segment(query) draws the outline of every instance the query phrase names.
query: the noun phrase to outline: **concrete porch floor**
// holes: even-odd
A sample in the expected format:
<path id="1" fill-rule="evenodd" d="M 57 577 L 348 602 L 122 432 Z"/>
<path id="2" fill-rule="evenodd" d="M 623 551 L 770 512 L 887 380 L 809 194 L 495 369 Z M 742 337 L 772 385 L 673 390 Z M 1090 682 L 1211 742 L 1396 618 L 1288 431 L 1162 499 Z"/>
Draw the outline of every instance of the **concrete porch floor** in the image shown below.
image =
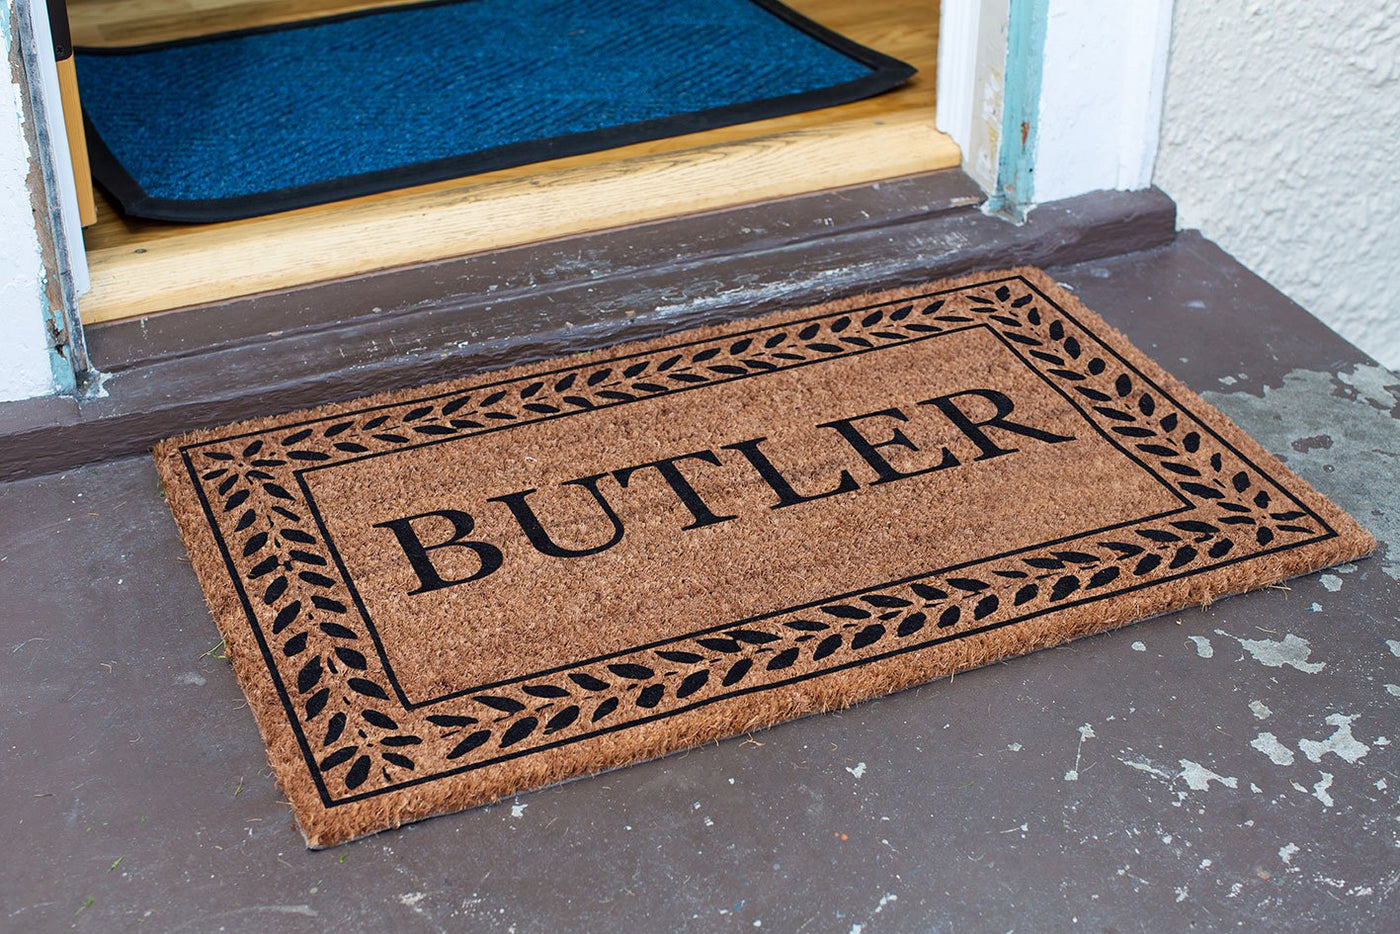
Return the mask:
<path id="1" fill-rule="evenodd" d="M 1159 249 L 1051 270 L 1088 304 L 1366 525 L 1383 543 L 1376 557 L 1200 609 L 1192 609 L 827 715 L 316 852 L 307 852 L 271 778 L 257 731 L 228 665 L 147 457 L 134 457 L 0 486 L 0 822 L 6 842 L 0 894 L 0 931 L 719 931 L 974 931 L 1393 930 L 1400 866 L 1400 382 L 1196 234 Z"/>

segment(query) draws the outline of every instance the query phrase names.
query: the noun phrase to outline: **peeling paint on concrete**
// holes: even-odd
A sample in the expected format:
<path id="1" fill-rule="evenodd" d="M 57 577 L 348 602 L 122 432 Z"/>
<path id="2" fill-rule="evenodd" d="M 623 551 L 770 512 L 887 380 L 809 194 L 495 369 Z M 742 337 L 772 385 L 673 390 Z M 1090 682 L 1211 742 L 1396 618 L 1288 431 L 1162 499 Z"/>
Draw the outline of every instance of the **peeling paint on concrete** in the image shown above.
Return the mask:
<path id="1" fill-rule="evenodd" d="M 1312 762 L 1320 762 L 1323 756 L 1330 753 L 1336 755 L 1349 763 L 1355 763 L 1368 754 L 1370 748 L 1356 739 L 1352 733 L 1351 724 L 1357 719 L 1355 715 L 1332 714 L 1327 717 L 1325 722 L 1335 727 L 1333 734 L 1323 741 L 1301 740 L 1298 745 L 1301 752 Z"/>
<path id="2" fill-rule="evenodd" d="M 1392 497 L 1377 497 L 1376 490 L 1400 487 L 1400 379 L 1382 366 L 1359 363 L 1334 374 L 1297 368 L 1284 375 L 1281 386 L 1265 386 L 1257 390 L 1242 385 L 1227 391 L 1205 390 L 1201 395 L 1257 438 L 1289 438 L 1287 451 L 1274 442 L 1270 448 L 1293 470 L 1322 489 L 1375 535 L 1383 547 L 1381 570 L 1400 582 L 1400 504 Z M 1334 440 L 1330 448 L 1303 445 L 1304 451 L 1292 446 L 1292 442 L 1325 434 Z M 1340 461 L 1345 461 L 1346 471 L 1335 470 Z M 1338 398 L 1355 404 L 1339 407 Z"/>
<path id="3" fill-rule="evenodd" d="M 1064 774 L 1064 781 L 1077 781 L 1080 776 L 1079 768 L 1081 761 L 1083 743 L 1096 735 L 1091 725 L 1087 723 L 1079 727 L 1079 740 L 1076 752 L 1074 766 Z"/>
<path id="4" fill-rule="evenodd" d="M 1218 628 L 1215 633 L 1236 640 L 1247 653 L 1263 666 L 1280 668 L 1288 665 L 1307 674 L 1315 674 L 1324 669 L 1326 662 L 1310 662 L 1311 647 L 1309 641 L 1289 633 L 1280 641 L 1266 639 L 1256 640 L 1240 638 Z"/>
<path id="5" fill-rule="evenodd" d="M 1342 581 L 1340 577 L 1332 574 L 1322 574 L 1318 580 L 1327 591 L 1334 593 L 1340 591 L 1342 587 Z"/>
<path id="6" fill-rule="evenodd" d="M 1294 752 L 1286 746 L 1271 732 L 1264 732 L 1257 735 L 1250 745 L 1268 757 L 1275 765 L 1284 766 L 1291 765 L 1295 760 Z"/>
<path id="7" fill-rule="evenodd" d="M 1272 711 L 1267 705 L 1260 701 L 1256 700 L 1251 700 L 1249 706 L 1252 713 L 1256 718 L 1261 720 L 1266 719 L 1272 714 Z"/>
<path id="8" fill-rule="evenodd" d="M 1188 787 L 1195 791 L 1201 791 L 1208 790 L 1210 781 L 1215 781 L 1230 789 L 1236 789 L 1239 781 L 1234 777 L 1220 775 L 1197 762 L 1186 759 L 1180 759 L 1179 763 L 1181 767 L 1180 778 L 1186 781 Z"/>
<path id="9" fill-rule="evenodd" d="M 1214 649 L 1208 637 L 1193 635 L 1188 637 L 1195 645 L 1197 655 L 1202 658 L 1212 658 L 1214 654 Z"/>
<path id="10" fill-rule="evenodd" d="M 1321 779 L 1314 785 L 1312 794 L 1316 798 L 1326 807 L 1331 807 L 1335 803 L 1328 791 L 1333 782 L 1333 773 L 1321 772 Z"/>
<path id="11" fill-rule="evenodd" d="M 1281 861 L 1286 865 L 1291 864 L 1293 856 L 1299 852 L 1300 848 L 1292 843 L 1288 843 L 1279 849 L 1278 854 Z"/>

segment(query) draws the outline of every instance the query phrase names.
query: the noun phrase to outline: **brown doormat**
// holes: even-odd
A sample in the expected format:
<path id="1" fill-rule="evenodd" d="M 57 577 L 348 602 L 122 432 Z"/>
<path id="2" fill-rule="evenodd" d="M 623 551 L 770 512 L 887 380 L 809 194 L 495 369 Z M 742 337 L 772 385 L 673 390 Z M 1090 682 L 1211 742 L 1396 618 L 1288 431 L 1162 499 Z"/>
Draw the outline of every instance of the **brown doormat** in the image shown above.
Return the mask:
<path id="1" fill-rule="evenodd" d="M 874 295 L 168 440 L 155 451 L 166 492 L 236 670 L 309 846 L 321 846 L 870 697 L 1367 554 L 1375 542 L 1361 527 L 1037 270 L 1024 268 Z"/>

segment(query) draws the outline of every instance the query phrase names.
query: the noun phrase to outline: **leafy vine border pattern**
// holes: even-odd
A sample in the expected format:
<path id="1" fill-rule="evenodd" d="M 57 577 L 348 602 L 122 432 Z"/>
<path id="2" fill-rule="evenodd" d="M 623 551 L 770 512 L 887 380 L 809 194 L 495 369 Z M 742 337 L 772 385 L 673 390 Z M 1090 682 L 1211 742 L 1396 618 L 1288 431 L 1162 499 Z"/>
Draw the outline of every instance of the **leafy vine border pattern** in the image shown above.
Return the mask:
<path id="1" fill-rule="evenodd" d="M 1023 621 L 1052 611 L 1332 537 L 1327 524 L 1024 278 L 1014 276 L 903 300 L 738 333 L 274 429 L 188 444 L 180 450 L 324 806 L 333 807 L 672 715 L 732 696 L 763 690 Z M 966 566 L 676 638 L 414 707 L 399 694 L 370 623 L 360 612 L 298 475 L 304 470 L 723 382 L 973 328 L 986 326 L 1112 442 L 1178 493 L 1183 509 L 1139 523 Z"/>

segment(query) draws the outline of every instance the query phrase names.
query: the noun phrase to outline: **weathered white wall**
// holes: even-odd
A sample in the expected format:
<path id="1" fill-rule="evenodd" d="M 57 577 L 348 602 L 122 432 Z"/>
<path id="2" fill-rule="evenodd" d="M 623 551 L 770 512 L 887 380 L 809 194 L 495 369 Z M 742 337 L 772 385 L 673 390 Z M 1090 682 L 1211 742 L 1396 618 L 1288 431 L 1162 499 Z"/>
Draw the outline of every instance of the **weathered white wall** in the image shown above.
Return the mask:
<path id="1" fill-rule="evenodd" d="M 29 148 L 24 136 L 22 103 L 13 68 L 0 61 L 0 402 L 53 392 L 53 381 L 43 323 L 43 267 L 27 180 L 29 169 Z M 19 28 L 11 0 L 0 0 L 0 37 L 6 50 L 13 50 L 13 30 Z"/>
<path id="2" fill-rule="evenodd" d="M 1400 369 L 1400 291 L 1393 282 L 1400 263 L 1400 0 L 1359 0 L 1349 3 L 1321 3 L 1309 0 L 1176 0 L 1164 115 L 1155 182 L 1178 202 L 1181 227 L 1196 227 L 1389 368 Z"/>

